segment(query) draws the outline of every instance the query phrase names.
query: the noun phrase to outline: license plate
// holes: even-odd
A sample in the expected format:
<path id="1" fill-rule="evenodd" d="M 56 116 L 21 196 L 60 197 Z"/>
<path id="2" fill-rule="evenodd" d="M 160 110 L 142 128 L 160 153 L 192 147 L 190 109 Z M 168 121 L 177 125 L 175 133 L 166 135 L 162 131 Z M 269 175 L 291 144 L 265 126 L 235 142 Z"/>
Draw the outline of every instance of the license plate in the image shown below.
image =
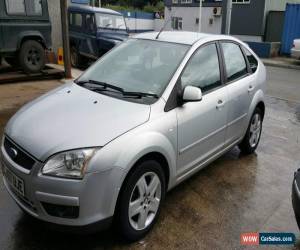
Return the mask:
<path id="1" fill-rule="evenodd" d="M 24 181 L 9 170 L 4 166 L 3 167 L 3 174 L 8 183 L 9 183 L 16 192 L 22 196 L 26 196 L 25 195 Z"/>

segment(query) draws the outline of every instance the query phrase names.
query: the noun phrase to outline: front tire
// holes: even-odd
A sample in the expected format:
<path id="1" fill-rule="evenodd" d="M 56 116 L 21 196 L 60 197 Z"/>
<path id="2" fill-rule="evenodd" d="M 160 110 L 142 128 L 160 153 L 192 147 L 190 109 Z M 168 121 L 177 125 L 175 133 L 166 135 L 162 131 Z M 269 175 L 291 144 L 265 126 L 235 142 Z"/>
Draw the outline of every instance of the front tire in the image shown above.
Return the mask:
<path id="1" fill-rule="evenodd" d="M 117 213 L 118 221 L 117 225 L 122 237 L 129 241 L 135 241 L 144 237 L 151 229 L 157 220 L 160 210 L 162 201 L 164 200 L 165 194 L 165 178 L 164 173 L 160 164 L 153 160 L 148 160 L 139 164 L 130 175 L 125 182 L 120 194 Z"/>
<path id="2" fill-rule="evenodd" d="M 263 114 L 261 110 L 257 107 L 256 108 L 253 113 L 245 136 L 243 140 L 239 145 L 240 150 L 245 154 L 250 154 L 254 153 L 259 143 L 261 135 L 262 130 Z"/>

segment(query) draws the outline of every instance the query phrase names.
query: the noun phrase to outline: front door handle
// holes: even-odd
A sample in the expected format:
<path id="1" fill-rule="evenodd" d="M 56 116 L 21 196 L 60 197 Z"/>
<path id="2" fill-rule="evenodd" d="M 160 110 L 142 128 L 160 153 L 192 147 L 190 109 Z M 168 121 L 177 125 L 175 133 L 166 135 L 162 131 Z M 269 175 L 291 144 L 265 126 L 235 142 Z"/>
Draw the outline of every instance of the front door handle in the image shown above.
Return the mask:
<path id="1" fill-rule="evenodd" d="M 254 90 L 254 86 L 253 85 L 249 85 L 248 90 L 249 93 L 253 91 Z"/>
<path id="2" fill-rule="evenodd" d="M 225 102 L 223 100 L 219 99 L 217 103 L 217 104 L 216 108 L 219 109 L 225 105 Z"/>

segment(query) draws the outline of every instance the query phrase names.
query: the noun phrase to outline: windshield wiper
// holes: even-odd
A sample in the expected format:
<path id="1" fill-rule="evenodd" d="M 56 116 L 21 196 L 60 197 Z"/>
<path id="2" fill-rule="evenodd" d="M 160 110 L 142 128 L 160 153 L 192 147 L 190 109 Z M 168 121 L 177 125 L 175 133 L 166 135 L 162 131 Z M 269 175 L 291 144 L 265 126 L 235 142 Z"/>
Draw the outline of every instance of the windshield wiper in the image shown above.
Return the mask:
<path id="1" fill-rule="evenodd" d="M 158 95 L 150 93 L 142 92 L 125 92 L 123 93 L 124 97 L 130 97 L 128 98 L 133 97 L 139 98 L 146 97 L 152 97 L 158 99 L 159 97 Z"/>
<path id="2" fill-rule="evenodd" d="M 82 85 L 87 83 L 87 84 L 89 83 L 94 85 L 90 87 L 92 88 L 91 89 L 96 91 L 99 90 L 99 91 L 106 90 L 108 88 L 115 90 L 119 92 L 124 93 L 124 90 L 120 87 L 115 86 L 104 82 L 93 80 L 84 80 L 82 81 L 77 81 L 76 83 L 80 85 Z M 95 85 L 99 85 L 102 87 L 100 88 L 99 88 Z"/>
<path id="3" fill-rule="evenodd" d="M 115 86 L 104 82 L 93 80 L 83 80 L 81 81 L 77 81 L 76 83 L 80 85 L 88 84 L 92 84 L 94 86 L 89 86 L 89 89 L 93 90 L 91 91 L 100 92 L 107 91 L 107 88 L 109 88 L 117 91 L 121 93 L 124 97 L 125 98 L 135 98 L 152 97 L 157 99 L 159 98 L 158 95 L 150 93 L 142 92 L 138 92 L 124 91 L 124 89 L 120 87 Z M 100 89 L 97 85 L 101 86 L 101 88 Z"/>

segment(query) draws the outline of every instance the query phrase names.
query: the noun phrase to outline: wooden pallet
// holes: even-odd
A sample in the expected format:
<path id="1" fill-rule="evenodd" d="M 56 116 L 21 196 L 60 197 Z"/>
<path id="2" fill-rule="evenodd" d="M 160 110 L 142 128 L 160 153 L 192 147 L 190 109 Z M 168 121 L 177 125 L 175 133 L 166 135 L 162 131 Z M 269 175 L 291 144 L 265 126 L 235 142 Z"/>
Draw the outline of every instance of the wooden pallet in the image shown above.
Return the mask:
<path id="1" fill-rule="evenodd" d="M 10 67 L 1 67 L 0 70 L 0 84 L 24 81 L 40 80 L 49 79 L 60 79 L 64 77 L 64 71 L 50 67 L 51 66 L 46 66 L 41 72 L 32 74 L 28 74 L 24 73 L 21 69 L 17 69 Z"/>

